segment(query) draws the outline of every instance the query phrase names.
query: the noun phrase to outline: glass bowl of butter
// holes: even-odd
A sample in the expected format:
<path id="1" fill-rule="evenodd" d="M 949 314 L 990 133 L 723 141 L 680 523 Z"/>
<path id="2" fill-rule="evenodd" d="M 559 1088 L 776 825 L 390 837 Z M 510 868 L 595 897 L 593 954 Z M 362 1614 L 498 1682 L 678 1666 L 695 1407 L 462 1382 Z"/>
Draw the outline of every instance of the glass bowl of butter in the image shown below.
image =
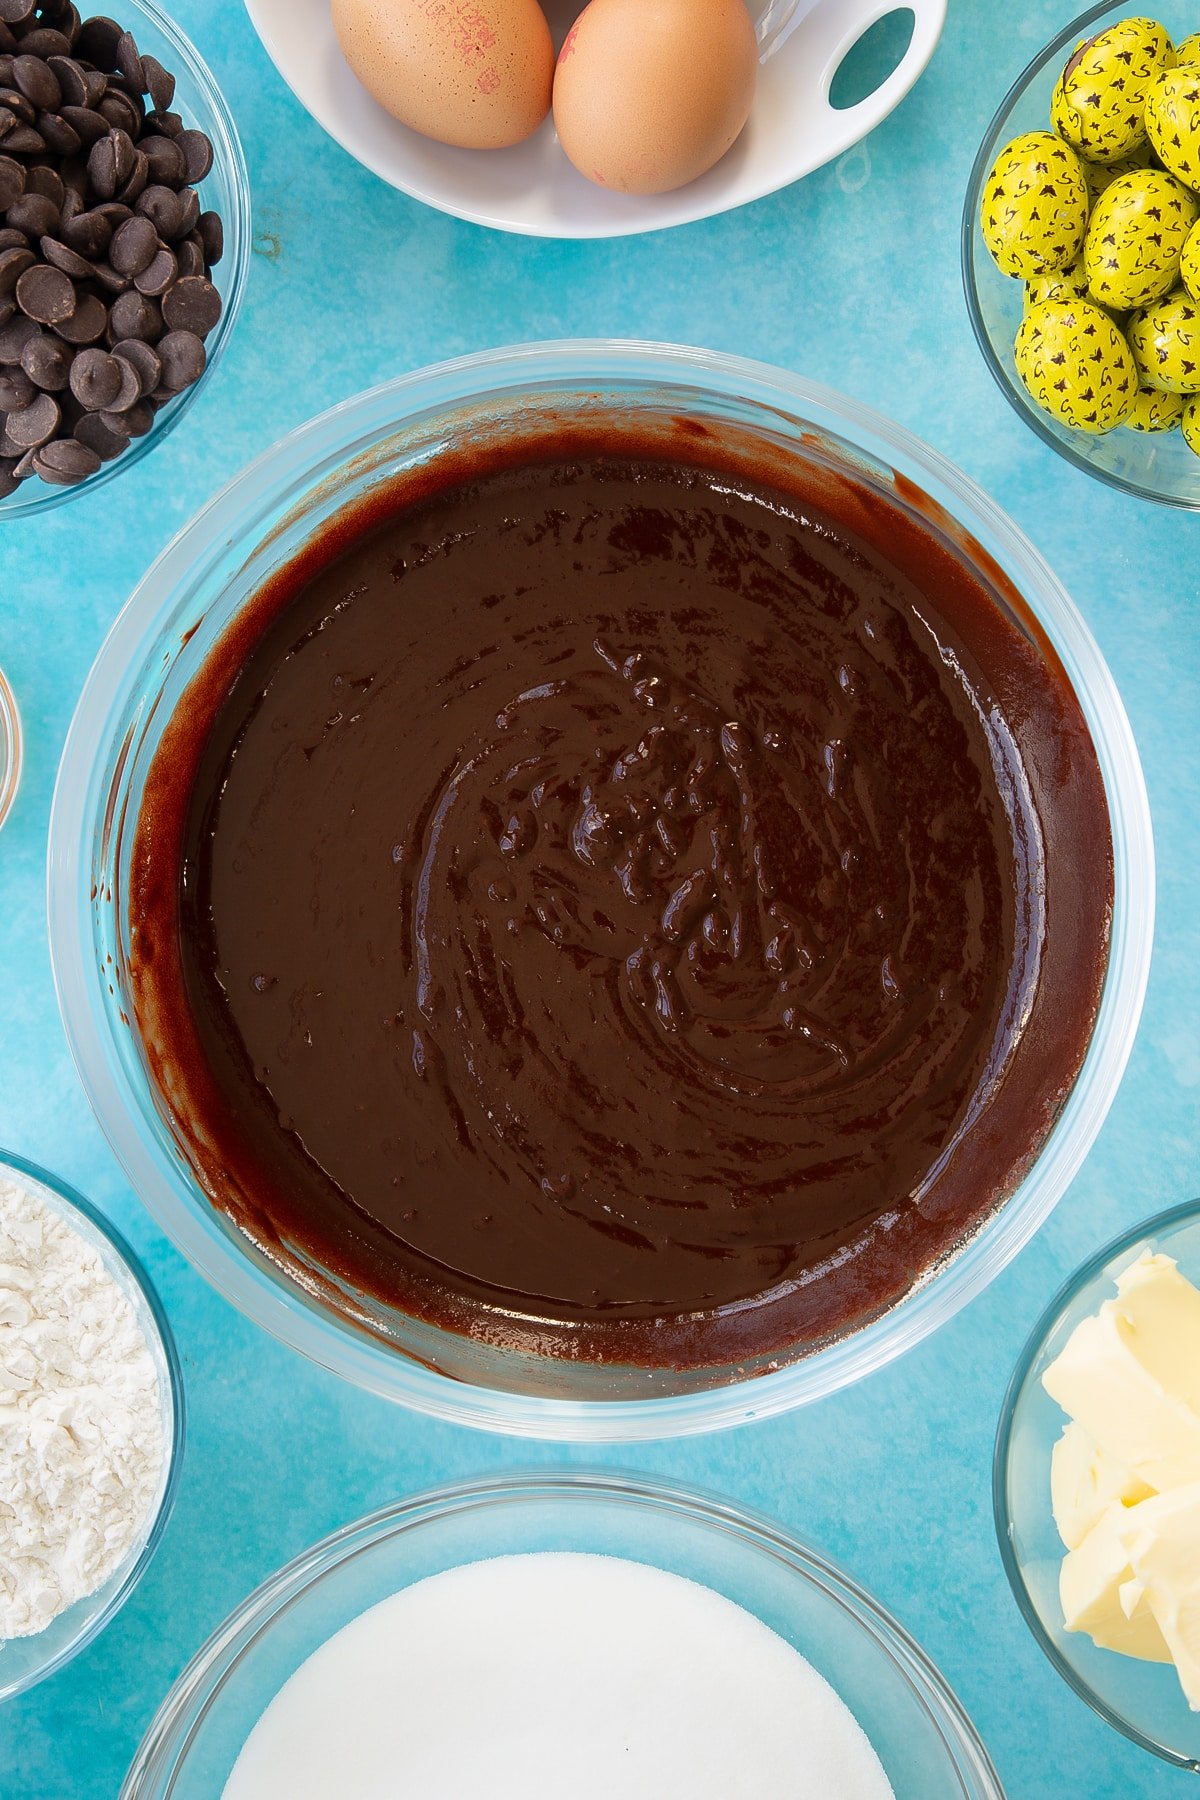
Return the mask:
<path id="1" fill-rule="evenodd" d="M 1038 1643 L 1062 1676 L 1110 1725 L 1171 1764 L 1200 1773 L 1200 1200 L 1147 1220 L 1099 1252 L 1059 1292 L 1034 1329 L 1010 1383 L 997 1433 L 992 1496 L 1001 1556 L 1017 1602 Z"/>

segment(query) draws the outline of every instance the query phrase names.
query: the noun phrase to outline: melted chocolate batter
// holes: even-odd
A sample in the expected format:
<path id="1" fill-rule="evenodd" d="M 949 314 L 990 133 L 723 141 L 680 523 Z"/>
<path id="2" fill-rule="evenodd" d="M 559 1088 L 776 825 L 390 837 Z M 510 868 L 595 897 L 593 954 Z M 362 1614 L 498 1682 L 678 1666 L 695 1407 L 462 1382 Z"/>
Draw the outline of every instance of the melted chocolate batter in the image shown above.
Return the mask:
<path id="1" fill-rule="evenodd" d="M 158 756 L 139 827 L 132 891 L 137 1016 L 178 1129 L 210 1191 L 271 1254 L 439 1325 L 519 1349 L 676 1369 L 779 1360 L 886 1307 L 1005 1197 L 1037 1150 L 1082 1061 L 1102 983 L 1112 882 L 1107 810 L 1084 719 L 1053 656 L 937 537 L 882 500 L 829 477 L 813 499 L 681 434 L 671 459 L 610 429 L 607 442 L 511 447 L 398 492 L 287 569 L 203 672 Z"/>

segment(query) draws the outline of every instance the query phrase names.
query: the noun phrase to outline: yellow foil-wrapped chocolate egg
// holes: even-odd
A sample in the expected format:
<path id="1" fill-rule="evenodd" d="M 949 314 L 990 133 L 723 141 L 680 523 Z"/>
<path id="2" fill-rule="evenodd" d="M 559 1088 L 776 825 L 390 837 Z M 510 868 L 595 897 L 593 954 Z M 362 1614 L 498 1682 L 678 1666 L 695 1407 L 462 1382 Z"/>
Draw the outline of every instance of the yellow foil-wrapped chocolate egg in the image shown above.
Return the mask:
<path id="1" fill-rule="evenodd" d="M 1011 141 L 999 154 L 985 184 L 981 206 L 981 227 L 987 247 L 1004 274 L 1025 279 L 1064 268 L 1076 259 L 1083 245 L 1088 213 L 1087 191 L 1078 157 L 1049 132 L 1029 132 Z"/>
<path id="2" fill-rule="evenodd" d="M 1052 300 L 1074 300 L 1086 298 L 1088 293 L 1088 281 L 1082 253 L 1065 268 L 1029 279 L 1025 284 L 1025 309 Z"/>
<path id="3" fill-rule="evenodd" d="M 1145 120 L 1150 143 L 1162 164 L 1190 188 L 1200 189 L 1200 64 L 1194 64 L 1162 71 L 1151 85 L 1146 99 Z"/>
<path id="4" fill-rule="evenodd" d="M 1166 391 L 1187 394 L 1200 393 L 1200 304 L 1181 286 L 1137 313 L 1127 323 L 1127 339 L 1143 386 Z"/>
<path id="5" fill-rule="evenodd" d="M 1175 66 L 1175 53 L 1164 27 L 1146 17 L 1133 17 L 1120 22 L 1079 45 L 1067 63 L 1052 95 L 1051 120 L 1059 135 L 1088 160 L 1107 164 L 1130 154 L 1148 135 L 1144 116 L 1147 90 L 1161 70 Z"/>
<path id="6" fill-rule="evenodd" d="M 1016 335 L 1015 354 L 1017 373 L 1037 405 L 1064 424 L 1086 432 L 1102 433 L 1121 423 L 1134 405 L 1138 384 L 1133 358 L 1122 334 L 1103 310 L 1087 301 L 1049 301 L 1028 310 Z"/>
<path id="7" fill-rule="evenodd" d="M 1185 403 L 1182 395 L 1144 388 L 1138 390 L 1132 407 L 1122 422 L 1125 427 L 1144 433 L 1156 433 L 1173 430 L 1179 425 Z"/>
<path id="8" fill-rule="evenodd" d="M 1195 63 L 1200 63 L 1200 30 L 1181 40 L 1176 47 L 1176 64 L 1181 67 Z"/>
<path id="9" fill-rule="evenodd" d="M 1181 424 L 1183 436 L 1189 448 L 1200 457 L 1200 398 L 1185 401 L 1181 417 Z"/>
<path id="10" fill-rule="evenodd" d="M 1195 300 L 1200 301 L 1200 223 L 1196 223 L 1191 229 L 1184 243 L 1180 259 L 1180 280 L 1183 286 Z"/>
<path id="11" fill-rule="evenodd" d="M 1091 297 L 1103 305 L 1120 311 L 1140 307 L 1168 292 L 1177 282 L 1181 254 L 1187 235 L 1200 214 L 1200 201 L 1173 176 L 1162 171 L 1146 169 L 1126 174 L 1114 181 L 1099 198 L 1089 219 L 1083 253 Z"/>
<path id="12" fill-rule="evenodd" d="M 1109 164 L 1102 164 L 1080 159 L 1088 194 L 1089 207 L 1094 207 L 1101 195 L 1119 176 L 1156 165 L 1150 144 L 1147 140 L 1127 156 Z"/>

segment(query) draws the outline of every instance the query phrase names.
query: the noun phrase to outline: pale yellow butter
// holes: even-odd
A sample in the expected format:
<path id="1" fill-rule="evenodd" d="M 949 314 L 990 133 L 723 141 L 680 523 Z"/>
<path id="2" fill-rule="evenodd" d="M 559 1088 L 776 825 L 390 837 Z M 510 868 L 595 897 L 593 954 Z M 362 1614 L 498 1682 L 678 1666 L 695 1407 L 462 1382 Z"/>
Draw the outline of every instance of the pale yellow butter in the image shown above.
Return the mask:
<path id="1" fill-rule="evenodd" d="M 1189 1705 L 1200 1712 L 1200 1292 L 1166 1255 L 1145 1252 L 1118 1277 L 1115 1296 L 1075 1329 L 1063 1350 L 1043 1375 L 1043 1385 L 1071 1418 L 1052 1455 L 1051 1486 L 1055 1521 L 1068 1551 L 1060 1572 L 1060 1595 L 1066 1629 L 1086 1632 L 1098 1646 L 1147 1660 L 1174 1662 Z"/>
<path id="2" fill-rule="evenodd" d="M 1152 1495 L 1153 1490 L 1134 1472 L 1099 1449 L 1080 1424 L 1070 1421 L 1053 1449 L 1051 1463 L 1051 1495 L 1055 1523 L 1063 1541 L 1071 1551 L 1079 1545 L 1114 1501 L 1129 1506 Z"/>

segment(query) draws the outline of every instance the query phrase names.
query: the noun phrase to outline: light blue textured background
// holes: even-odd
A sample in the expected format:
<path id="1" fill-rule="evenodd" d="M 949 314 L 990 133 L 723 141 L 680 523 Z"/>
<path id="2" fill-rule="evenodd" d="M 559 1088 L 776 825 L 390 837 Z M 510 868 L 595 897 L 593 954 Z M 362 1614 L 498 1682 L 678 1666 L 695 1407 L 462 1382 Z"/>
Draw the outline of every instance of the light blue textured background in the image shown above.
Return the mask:
<path id="1" fill-rule="evenodd" d="M 982 128 L 1010 79 L 1073 10 L 1059 0 L 953 0 L 945 40 L 917 90 L 865 146 L 789 191 L 729 217 L 663 235 L 594 246 L 544 243 L 491 234 L 432 213 L 374 180 L 328 141 L 283 88 L 234 0 L 176 0 L 176 11 L 223 83 L 243 133 L 255 195 L 256 246 L 246 307 L 223 368 L 175 435 L 113 486 L 39 521 L 0 528 L 0 658 L 23 707 L 29 757 L 16 811 L 0 837 L 0 1143 L 50 1165 L 109 1210 L 145 1257 L 176 1327 L 187 1380 L 191 1429 L 177 1510 L 153 1568 L 121 1616 L 70 1668 L 0 1712 L 0 1797 L 12 1800 L 111 1800 L 140 1734 L 175 1674 L 228 1609 L 287 1557 L 364 1510 L 438 1481 L 512 1466 L 590 1460 L 574 1452 L 500 1441 L 418 1419 L 346 1387 L 265 1338 L 205 1287 L 161 1237 L 118 1173 L 74 1076 L 54 1005 L 44 927 L 43 866 L 52 777 L 76 694 L 106 628 L 151 558 L 213 488 L 298 422 L 364 385 L 450 354 L 532 337 L 611 334 L 691 341 L 775 361 L 875 404 L 954 458 L 1012 513 L 1074 590 L 1113 668 L 1142 750 L 1154 813 L 1160 869 L 1158 940 L 1146 1014 L 1125 1084 L 1082 1176 L 1036 1242 L 981 1300 L 904 1361 L 842 1396 L 784 1419 L 707 1440 L 591 1456 L 713 1486 L 772 1514 L 846 1566 L 896 1612 L 944 1669 L 979 1725 L 1013 1800 L 1097 1800 L 1190 1793 L 1189 1779 L 1140 1754 L 1096 1720 L 1044 1664 L 1011 1602 L 994 1546 L 988 1494 L 989 1453 L 1003 1387 L 1027 1329 L 1063 1275 L 1104 1238 L 1148 1212 L 1196 1193 L 1200 1074 L 1197 891 L 1200 522 L 1126 499 L 1070 470 L 1021 426 L 995 391 L 971 341 L 960 289 L 956 235 L 963 185 Z"/>

